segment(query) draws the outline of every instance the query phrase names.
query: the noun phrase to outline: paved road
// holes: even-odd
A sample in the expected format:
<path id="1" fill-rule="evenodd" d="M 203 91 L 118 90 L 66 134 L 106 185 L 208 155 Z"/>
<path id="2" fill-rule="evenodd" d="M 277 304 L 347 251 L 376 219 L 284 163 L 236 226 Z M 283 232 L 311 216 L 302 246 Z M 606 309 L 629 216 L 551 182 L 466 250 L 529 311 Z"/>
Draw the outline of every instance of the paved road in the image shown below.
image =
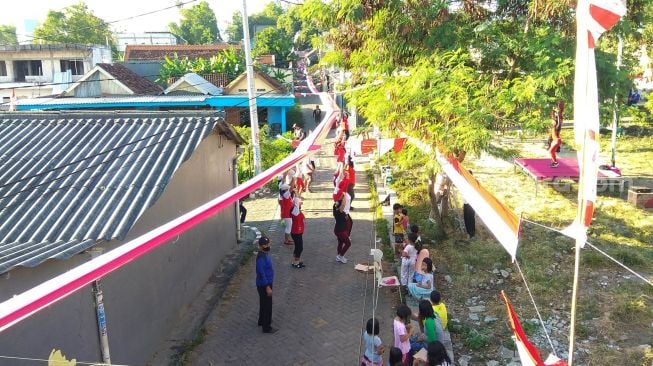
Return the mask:
<path id="1" fill-rule="evenodd" d="M 307 267 L 301 270 L 290 267 L 292 247 L 282 245 L 283 234 L 280 226 L 270 234 L 273 241 L 272 255 L 276 273 L 274 287 L 273 326 L 280 330 L 274 334 L 263 334 L 257 325 L 258 297 L 255 287 L 254 257 L 241 267 L 232 280 L 223 297 L 205 323 L 207 333 L 203 342 L 189 355 L 189 365 L 354 365 L 358 363 L 361 334 L 364 324 L 372 315 L 372 276 L 356 272 L 353 268 L 356 262 L 367 262 L 373 241 L 372 214 L 369 209 L 367 182 L 364 172 L 357 172 L 356 198 L 352 215 L 354 223 L 352 238 L 353 245 L 347 254 L 349 264 L 340 264 L 335 261 L 337 243 L 333 231 L 334 220 L 331 213 L 332 175 L 334 158 L 321 151 L 318 156 L 319 165 L 314 193 L 306 193 L 303 206 L 306 217 L 303 260 Z M 248 224 L 266 231 L 278 221 L 277 204 L 273 197 L 248 202 Z M 392 295 L 388 289 L 382 289 L 376 312 L 381 322 L 381 337 L 386 345 L 392 345 Z"/>

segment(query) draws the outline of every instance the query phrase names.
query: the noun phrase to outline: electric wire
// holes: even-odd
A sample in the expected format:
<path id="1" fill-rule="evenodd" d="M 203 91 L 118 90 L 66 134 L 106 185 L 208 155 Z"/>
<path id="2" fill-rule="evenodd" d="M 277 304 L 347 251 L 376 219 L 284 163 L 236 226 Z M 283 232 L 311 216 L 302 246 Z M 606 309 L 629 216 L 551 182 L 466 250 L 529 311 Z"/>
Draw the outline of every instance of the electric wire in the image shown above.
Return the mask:
<path id="1" fill-rule="evenodd" d="M 98 17 L 102 22 L 103 25 L 108 25 L 124 21 L 130 20 L 160 12 L 192 3 L 199 1 L 197 0 L 189 0 L 184 2 L 180 2 L 174 5 L 131 16 L 128 17 L 110 21 L 105 21 Z M 64 32 L 60 32 L 54 35 L 39 37 L 37 36 L 20 34 L 20 36 L 32 38 L 30 39 L 34 40 L 42 40 L 47 41 L 52 39 L 60 35 L 64 35 Z M 101 26 L 87 26 L 65 31 L 68 33 L 73 33 L 86 30 L 95 29 L 99 28 Z M 67 44 L 84 46 L 88 46 L 87 45 L 76 43 L 65 43 Z M 11 32 L 8 30 L 2 30 L 0 33 L 6 33 Z"/>
<path id="2" fill-rule="evenodd" d="M 643 281 L 652 286 L 653 286 L 653 282 L 642 275 L 636 272 L 627 266 L 611 256 L 605 252 L 601 250 L 594 245 L 587 241 L 584 243 L 588 245 L 593 249 L 594 249 L 609 259 Z M 559 230 L 536 222 L 526 219 L 521 219 L 524 221 L 541 227 L 558 233 L 567 236 L 566 234 Z"/>
<path id="3" fill-rule="evenodd" d="M 542 317 L 531 291 L 525 276 L 522 271 L 518 261 L 515 259 L 515 263 L 524 283 L 528 293 L 531 301 L 535 309 L 538 318 L 553 353 L 558 358 L 556 351 L 555 347 L 554 347 L 548 331 Z"/>

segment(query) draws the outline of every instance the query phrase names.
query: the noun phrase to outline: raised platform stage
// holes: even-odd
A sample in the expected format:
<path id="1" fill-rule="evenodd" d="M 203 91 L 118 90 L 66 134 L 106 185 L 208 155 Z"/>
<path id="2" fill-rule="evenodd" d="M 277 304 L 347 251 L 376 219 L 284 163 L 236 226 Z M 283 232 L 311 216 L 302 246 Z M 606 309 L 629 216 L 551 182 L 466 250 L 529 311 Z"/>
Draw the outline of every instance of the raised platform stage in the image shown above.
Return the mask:
<path id="1" fill-rule="evenodd" d="M 572 181 L 578 181 L 580 172 L 577 160 L 576 158 L 558 158 L 558 167 L 550 167 L 550 158 L 516 158 L 513 163 L 535 181 L 536 194 L 537 194 L 538 184 L 543 183 L 557 184 Z M 612 189 L 617 187 L 621 195 L 625 189 L 625 182 L 619 171 L 609 170 L 599 170 L 598 177 L 598 184 L 601 192 L 607 188 Z"/>

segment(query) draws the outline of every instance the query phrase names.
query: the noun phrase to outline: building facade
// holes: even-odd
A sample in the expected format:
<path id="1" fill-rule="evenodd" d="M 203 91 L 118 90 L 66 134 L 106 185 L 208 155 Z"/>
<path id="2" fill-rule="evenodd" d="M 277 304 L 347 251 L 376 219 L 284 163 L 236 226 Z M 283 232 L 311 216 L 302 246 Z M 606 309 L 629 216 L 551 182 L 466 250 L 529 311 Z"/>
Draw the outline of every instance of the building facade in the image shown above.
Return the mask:
<path id="1" fill-rule="evenodd" d="M 110 48 L 105 46 L 88 46 L 61 44 L 33 44 L 31 45 L 0 45 L 0 95 L 4 102 L 9 102 L 9 98 L 13 95 L 19 98 L 24 97 L 36 97 L 57 94 L 67 88 L 70 83 L 78 80 L 98 63 L 110 63 L 112 59 Z"/>
<path id="2" fill-rule="evenodd" d="M 67 111 L 58 113 L 0 114 L 0 136 L 4 142 L 14 136 L 11 152 L 25 161 L 23 168 L 7 169 L 0 178 L 5 208 L 0 233 L 0 302 L 90 260 L 94 253 L 110 251 L 203 204 L 234 187 L 237 145 L 243 142 L 236 132 L 213 113 L 155 112 L 104 113 Z M 201 290 L 222 259 L 236 247 L 237 208 L 232 205 L 174 239 L 101 279 L 108 340 L 112 364 L 146 365 L 162 346 L 175 323 Z M 101 361 L 98 324 L 93 292 L 91 286 L 86 290 L 81 290 L 0 333 L 0 344 L 4 353 L 46 359 L 53 349 L 59 350 L 70 359 Z M 34 179 L 49 179 L 50 189 L 39 191 Z M 39 175 L 40 166 L 50 161 L 49 174 Z M 0 360 L 0 365 L 12 365 L 12 361 Z M 22 199 L 21 195 L 31 193 L 32 199 Z"/>

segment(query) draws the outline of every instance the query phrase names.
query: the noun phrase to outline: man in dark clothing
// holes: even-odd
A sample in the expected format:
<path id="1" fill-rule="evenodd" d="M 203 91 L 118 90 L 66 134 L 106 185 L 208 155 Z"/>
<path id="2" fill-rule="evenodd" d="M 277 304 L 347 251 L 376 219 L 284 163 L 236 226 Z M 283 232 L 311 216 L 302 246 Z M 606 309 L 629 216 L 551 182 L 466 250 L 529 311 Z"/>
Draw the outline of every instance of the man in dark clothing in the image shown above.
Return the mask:
<path id="1" fill-rule="evenodd" d="M 321 119 L 321 115 L 322 111 L 320 109 L 319 105 L 316 105 L 316 107 L 313 112 L 313 114 L 314 120 L 316 125 L 320 123 Z"/>
<path id="2" fill-rule="evenodd" d="M 247 211 L 243 203 L 243 199 L 240 199 L 239 202 L 240 219 L 240 223 L 244 223 L 246 219 Z"/>
<path id="3" fill-rule="evenodd" d="M 269 254 L 270 246 L 270 242 L 269 238 L 262 236 L 259 240 L 259 251 L 256 260 L 256 284 L 260 302 L 259 310 L 258 325 L 262 327 L 263 333 L 274 333 L 278 330 L 271 327 L 272 315 L 272 291 L 274 272 L 271 256 Z"/>

